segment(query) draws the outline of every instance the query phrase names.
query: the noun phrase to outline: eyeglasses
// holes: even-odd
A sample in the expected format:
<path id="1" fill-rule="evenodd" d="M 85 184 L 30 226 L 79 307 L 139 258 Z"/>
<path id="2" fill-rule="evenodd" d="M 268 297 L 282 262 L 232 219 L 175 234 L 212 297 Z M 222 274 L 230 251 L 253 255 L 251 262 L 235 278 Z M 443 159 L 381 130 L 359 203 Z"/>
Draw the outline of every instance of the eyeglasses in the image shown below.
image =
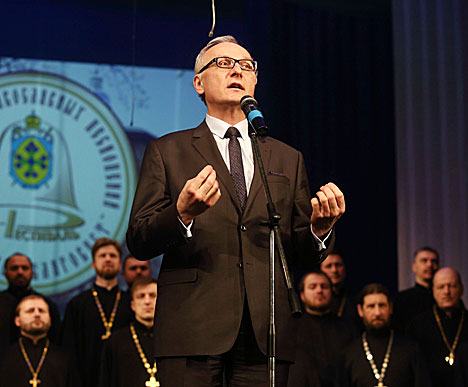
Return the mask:
<path id="1" fill-rule="evenodd" d="M 216 57 L 207 63 L 197 74 L 199 74 L 206 70 L 212 63 L 216 63 L 217 67 L 225 69 L 230 69 L 234 68 L 235 64 L 238 62 L 242 70 L 249 71 L 257 71 L 257 62 L 251 59 L 236 59 L 228 57 Z"/>

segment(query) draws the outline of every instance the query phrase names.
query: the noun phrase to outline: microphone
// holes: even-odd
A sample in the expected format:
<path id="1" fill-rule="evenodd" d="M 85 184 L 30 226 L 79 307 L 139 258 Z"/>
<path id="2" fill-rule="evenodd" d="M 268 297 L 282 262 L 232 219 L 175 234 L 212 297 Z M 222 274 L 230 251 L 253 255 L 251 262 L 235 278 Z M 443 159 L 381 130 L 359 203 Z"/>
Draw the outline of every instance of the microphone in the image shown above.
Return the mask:
<path id="1" fill-rule="evenodd" d="M 255 134 L 263 137 L 267 135 L 268 129 L 264 121 L 263 115 L 258 108 L 258 104 L 256 100 L 252 97 L 248 95 L 244 95 L 241 99 L 240 103 L 242 111 L 243 111 L 251 125 L 253 129 Z"/>

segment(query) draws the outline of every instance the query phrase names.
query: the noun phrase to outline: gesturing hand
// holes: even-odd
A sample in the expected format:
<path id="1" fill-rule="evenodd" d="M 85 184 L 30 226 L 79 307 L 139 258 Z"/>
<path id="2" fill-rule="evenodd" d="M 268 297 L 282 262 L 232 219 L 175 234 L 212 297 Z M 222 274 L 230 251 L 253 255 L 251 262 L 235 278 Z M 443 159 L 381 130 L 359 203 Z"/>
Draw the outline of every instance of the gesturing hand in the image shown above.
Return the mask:
<path id="1" fill-rule="evenodd" d="M 342 215 L 345 211 L 345 201 L 344 196 L 340 189 L 333 183 L 329 183 L 319 189 L 315 197 L 311 199 L 312 211 L 311 220 L 312 229 L 315 235 L 320 238 L 326 235 L 331 229 L 335 223 Z"/>
<path id="2" fill-rule="evenodd" d="M 186 226 L 197 216 L 204 212 L 211 207 L 217 202 L 221 195 L 218 182 L 216 178 L 216 173 L 212 166 L 207 165 L 200 171 L 196 177 L 187 181 L 179 195 L 176 206 L 180 219 Z"/>

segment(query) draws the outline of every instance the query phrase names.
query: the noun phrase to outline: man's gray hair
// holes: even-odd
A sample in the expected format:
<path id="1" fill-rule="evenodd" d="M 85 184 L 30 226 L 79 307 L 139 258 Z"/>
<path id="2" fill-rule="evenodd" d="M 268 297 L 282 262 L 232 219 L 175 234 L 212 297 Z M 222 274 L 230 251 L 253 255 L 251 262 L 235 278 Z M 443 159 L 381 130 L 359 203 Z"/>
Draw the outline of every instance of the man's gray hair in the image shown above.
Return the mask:
<path id="1" fill-rule="evenodd" d="M 204 63 L 203 60 L 204 55 L 206 52 L 208 50 L 212 47 L 217 45 L 221 43 L 234 43 L 239 45 L 238 41 L 232 36 L 230 35 L 225 35 L 227 36 L 223 36 L 215 38 L 209 41 L 205 47 L 200 51 L 196 58 L 194 70 L 195 74 L 197 74 L 199 70 L 203 67 Z"/>

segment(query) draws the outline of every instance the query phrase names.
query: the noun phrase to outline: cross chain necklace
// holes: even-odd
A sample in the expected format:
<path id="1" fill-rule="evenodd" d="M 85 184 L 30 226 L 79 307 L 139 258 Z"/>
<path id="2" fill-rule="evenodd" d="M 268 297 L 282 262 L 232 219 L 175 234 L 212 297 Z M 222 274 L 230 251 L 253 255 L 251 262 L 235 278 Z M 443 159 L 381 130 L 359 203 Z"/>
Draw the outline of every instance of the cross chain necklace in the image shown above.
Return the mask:
<path id="1" fill-rule="evenodd" d="M 19 344 L 21 349 L 22 354 L 29 369 L 33 377 L 32 378 L 29 382 L 32 386 L 33 387 L 37 387 L 41 382 L 42 381 L 38 379 L 38 375 L 44 362 L 46 355 L 47 354 L 50 342 L 48 338 L 47 338 L 45 346 L 37 367 L 36 370 L 33 369 L 32 364 L 27 354 L 23 343 L 23 340 L 20 336 L 19 340 Z"/>
<path id="2" fill-rule="evenodd" d="M 466 310 L 462 309 L 462 315 L 460 321 L 454 341 L 452 345 L 449 344 L 448 339 L 442 326 L 440 318 L 435 305 L 433 305 L 433 312 L 438 326 L 442 336 L 442 338 L 449 351 L 449 355 L 445 357 L 445 360 L 451 367 L 454 363 L 455 357 L 454 353 L 458 343 L 464 321 L 465 311 Z"/>
<path id="3" fill-rule="evenodd" d="M 388 367 L 389 361 L 390 356 L 394 338 L 394 333 L 391 329 L 391 333 L 382 365 L 380 374 L 375 363 L 374 357 L 370 351 L 369 345 L 366 336 L 366 332 L 363 332 L 362 337 L 362 341 L 363 347 L 366 357 L 369 362 L 374 375 L 378 382 L 378 385 L 374 387 L 384 387 L 383 380 L 385 376 L 386 371 Z"/>
<path id="4" fill-rule="evenodd" d="M 146 387 L 160 387 L 160 383 L 156 379 L 155 375 L 157 371 L 156 362 L 154 361 L 152 368 L 148 361 L 140 344 L 140 343 L 134 326 L 132 322 L 130 325 L 130 329 L 134 342 L 139 354 L 143 364 L 146 370 L 149 375 L 149 380 L 145 384 Z"/>
<path id="5" fill-rule="evenodd" d="M 121 291 L 118 287 L 114 304 L 109 321 L 108 322 L 99 299 L 98 294 L 96 290 L 93 285 L 92 292 L 95 302 L 100 314 L 104 327 L 106 331 L 101 337 L 102 340 L 106 340 L 110 337 L 112 328 L 121 296 Z"/>

